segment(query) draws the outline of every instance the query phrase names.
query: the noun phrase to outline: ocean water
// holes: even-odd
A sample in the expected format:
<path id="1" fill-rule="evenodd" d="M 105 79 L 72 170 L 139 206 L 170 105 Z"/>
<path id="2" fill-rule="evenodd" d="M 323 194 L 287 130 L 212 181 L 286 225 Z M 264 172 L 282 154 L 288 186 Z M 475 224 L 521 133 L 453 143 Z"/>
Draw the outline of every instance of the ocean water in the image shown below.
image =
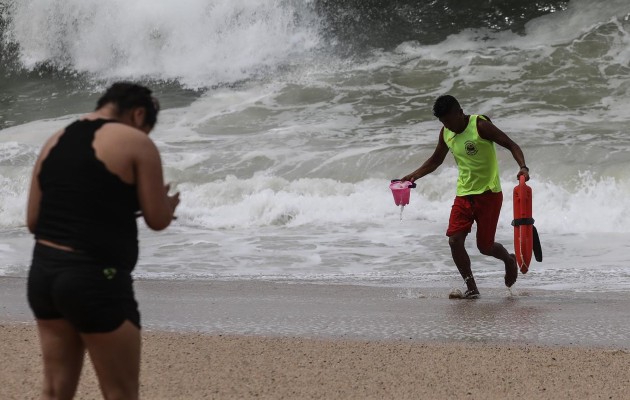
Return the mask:
<path id="1" fill-rule="evenodd" d="M 457 171 L 450 154 L 438 171 L 418 181 L 401 221 L 388 186 L 389 180 L 410 173 L 432 154 L 441 125 L 430 113 L 434 98 L 447 92 L 458 97 L 466 113 L 485 113 L 523 148 L 531 172 L 536 224 L 542 240 L 544 262 L 532 264 L 529 274 L 519 276 L 517 287 L 582 291 L 630 291 L 630 135 L 630 4 L 627 0 L 513 1 L 482 1 L 472 7 L 465 1 L 440 0 L 421 5 L 411 1 L 247 0 L 178 1 L 4 0 L 0 9 L 0 276 L 23 276 L 27 274 L 33 240 L 25 228 L 25 205 L 32 166 L 44 139 L 92 108 L 104 87 L 117 80 L 135 80 L 153 87 L 164 108 L 152 136 L 162 152 L 166 178 L 182 194 L 176 222 L 166 231 L 155 233 L 140 224 L 141 258 L 134 274 L 141 279 L 263 279 L 419 287 L 456 286 L 461 283 L 444 234 L 455 190 Z M 496 240 L 513 249 L 512 192 L 518 167 L 507 150 L 498 150 L 505 200 Z M 502 287 L 503 263 L 478 254 L 472 233 L 467 243 L 479 287 Z"/>

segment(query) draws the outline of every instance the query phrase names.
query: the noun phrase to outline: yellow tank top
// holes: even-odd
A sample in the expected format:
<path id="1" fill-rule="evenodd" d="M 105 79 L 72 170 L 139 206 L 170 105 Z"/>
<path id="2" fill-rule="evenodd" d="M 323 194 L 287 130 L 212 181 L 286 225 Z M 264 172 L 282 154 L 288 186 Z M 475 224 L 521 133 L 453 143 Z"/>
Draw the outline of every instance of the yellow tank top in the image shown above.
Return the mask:
<path id="1" fill-rule="evenodd" d="M 468 125 L 462 133 L 457 134 L 444 127 L 443 132 L 444 141 L 453 155 L 458 167 L 457 196 L 464 196 L 484 193 L 489 190 L 493 192 L 501 192 L 498 164 L 494 142 L 481 138 L 478 133 L 477 126 L 477 118 L 487 119 L 478 115 L 470 115 Z"/>

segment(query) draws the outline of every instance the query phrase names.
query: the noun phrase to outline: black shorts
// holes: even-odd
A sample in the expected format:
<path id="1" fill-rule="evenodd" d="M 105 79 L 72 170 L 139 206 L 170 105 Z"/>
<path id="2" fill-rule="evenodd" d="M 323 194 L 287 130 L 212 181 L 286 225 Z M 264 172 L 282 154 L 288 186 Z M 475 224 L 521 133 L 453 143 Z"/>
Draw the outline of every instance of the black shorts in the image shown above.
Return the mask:
<path id="1" fill-rule="evenodd" d="M 51 319 L 65 319 L 75 326 L 78 331 L 84 333 L 102 333 L 114 331 L 127 319 L 140 329 L 140 316 L 134 295 L 131 271 L 106 264 L 86 254 L 66 251 L 36 243 L 33 253 L 33 258 L 28 278 L 27 289 L 28 302 L 36 318 L 44 320 Z"/>

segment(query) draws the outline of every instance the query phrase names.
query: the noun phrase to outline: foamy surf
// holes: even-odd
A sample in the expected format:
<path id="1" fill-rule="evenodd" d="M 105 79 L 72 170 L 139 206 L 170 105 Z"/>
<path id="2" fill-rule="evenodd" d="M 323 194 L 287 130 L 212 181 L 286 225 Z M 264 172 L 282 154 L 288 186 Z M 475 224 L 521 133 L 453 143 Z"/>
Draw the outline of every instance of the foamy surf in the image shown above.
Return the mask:
<path id="1" fill-rule="evenodd" d="M 623 1 L 606 2 L 605 7 L 579 0 L 549 12 L 538 11 L 517 30 L 493 29 L 483 17 L 474 29 L 452 29 L 441 37 L 414 31 L 420 39 L 397 42 L 393 35 L 382 48 L 366 48 L 344 40 L 330 17 L 313 2 L 162 2 L 131 25 L 121 14 L 130 14 L 140 4 L 44 1 L 36 10 L 32 1 L 13 2 L 9 17 L 2 12 L 2 43 L 16 58 L 1 60 L 7 96 L 0 114 L 0 245 L 1 275 L 26 276 L 32 241 L 24 226 L 24 209 L 32 165 L 45 138 L 94 106 L 95 96 L 111 79 L 141 79 L 154 86 L 165 107 L 153 137 L 163 153 L 166 177 L 183 196 L 173 230 L 156 234 L 141 227 L 142 257 L 135 274 L 141 278 L 187 279 L 271 279 L 316 280 L 414 287 L 453 286 L 462 283 L 452 262 L 444 233 L 454 194 L 457 171 L 450 157 L 438 171 L 420 180 L 402 219 L 387 187 L 390 179 L 413 171 L 433 152 L 440 127 L 429 109 L 436 96 L 450 91 L 460 99 L 467 113 L 484 113 L 523 147 L 532 178 L 534 216 L 545 253 L 545 263 L 537 264 L 515 284 L 542 289 L 594 290 L 629 290 L 627 255 L 630 187 L 627 124 L 630 7 Z M 496 238 L 510 249 L 512 245 L 511 198 L 517 167 L 508 152 L 499 149 L 504 204 Z M 472 232 L 468 244 L 479 286 L 503 286 L 503 265 L 477 253 Z M 122 43 L 138 39 L 126 55 Z M 102 34 L 112 29 L 120 33 L 118 39 Z"/>

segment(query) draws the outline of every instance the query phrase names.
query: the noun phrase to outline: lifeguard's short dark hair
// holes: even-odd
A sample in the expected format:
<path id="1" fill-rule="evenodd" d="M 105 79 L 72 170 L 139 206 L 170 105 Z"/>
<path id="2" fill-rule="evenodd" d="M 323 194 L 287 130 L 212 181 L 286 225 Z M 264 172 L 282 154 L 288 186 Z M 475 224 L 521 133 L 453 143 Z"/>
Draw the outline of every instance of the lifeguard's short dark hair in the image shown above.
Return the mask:
<path id="1" fill-rule="evenodd" d="M 433 113 L 435 117 L 439 118 L 447 114 L 452 111 L 461 109 L 460 105 L 456 98 L 450 95 L 443 95 L 438 97 L 435 102 L 433 106 Z"/>
<path id="2" fill-rule="evenodd" d="M 144 107 L 146 111 L 144 123 L 147 127 L 153 128 L 157 121 L 157 115 L 159 111 L 159 102 L 151 95 L 153 91 L 143 86 L 129 82 L 117 82 L 108 88 L 104 95 L 97 101 L 96 109 L 99 109 L 108 103 L 113 103 L 117 105 L 119 114 L 137 107 Z"/>

